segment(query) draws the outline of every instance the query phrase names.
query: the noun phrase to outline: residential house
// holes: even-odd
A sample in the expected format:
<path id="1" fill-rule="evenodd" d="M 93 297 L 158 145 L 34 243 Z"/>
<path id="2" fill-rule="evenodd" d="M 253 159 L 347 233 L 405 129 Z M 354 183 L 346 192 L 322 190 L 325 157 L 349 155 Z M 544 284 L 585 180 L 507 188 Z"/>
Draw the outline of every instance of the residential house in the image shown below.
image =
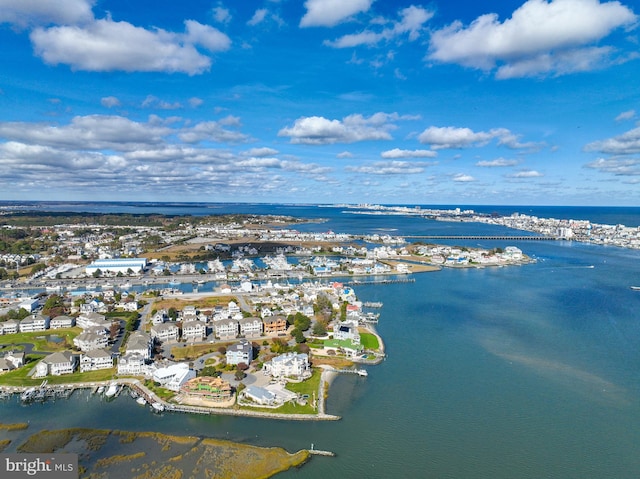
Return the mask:
<path id="1" fill-rule="evenodd" d="M 287 322 L 285 316 L 278 315 L 274 316 L 267 317 L 263 319 L 264 329 L 265 334 L 285 333 L 287 329 Z"/>
<path id="2" fill-rule="evenodd" d="M 334 339 L 341 340 L 350 340 L 358 344 L 360 343 L 360 335 L 358 331 L 357 322 L 353 321 L 345 321 L 336 326 L 333 333 Z"/>
<path id="3" fill-rule="evenodd" d="M 4 357 L 0 358 L 0 373 L 4 373 L 16 369 L 20 367 L 24 364 L 24 352 L 16 352 L 10 351 L 4 355 Z"/>
<path id="4" fill-rule="evenodd" d="M 116 304 L 115 303 L 115 308 L 125 310 L 123 311 L 133 312 L 138 310 L 138 302 L 136 301 L 121 301 Z"/>
<path id="5" fill-rule="evenodd" d="M 261 405 L 266 405 L 271 406 L 276 403 L 277 397 L 275 393 L 264 388 L 256 386 L 250 385 L 245 388 L 242 392 L 243 397 Z"/>
<path id="6" fill-rule="evenodd" d="M 157 325 L 162 324 L 169 319 L 168 314 L 166 309 L 161 309 L 155 313 L 151 319 L 151 321 L 153 325 Z"/>
<path id="7" fill-rule="evenodd" d="M 125 354 L 139 354 L 146 360 L 150 359 L 151 357 L 153 345 L 153 340 L 149 334 L 139 331 L 135 331 L 130 335 L 125 348 Z"/>
<path id="8" fill-rule="evenodd" d="M 50 319 L 50 329 L 56 329 L 69 328 L 75 326 L 75 318 L 63 315 Z"/>
<path id="9" fill-rule="evenodd" d="M 222 320 L 214 322 L 214 327 L 216 336 L 221 339 L 234 339 L 237 337 L 239 330 L 239 325 L 237 320 L 229 319 Z"/>
<path id="10" fill-rule="evenodd" d="M 182 327 L 182 338 L 185 340 L 196 341 L 200 341 L 206 338 L 206 325 L 202 322 L 194 319 L 183 322 Z"/>
<path id="11" fill-rule="evenodd" d="M 108 338 L 103 329 L 98 328 L 94 328 L 91 330 L 86 330 L 74 338 L 73 342 L 76 347 L 84 352 L 107 348 L 108 344 Z"/>
<path id="12" fill-rule="evenodd" d="M 32 315 L 25 318 L 20 321 L 20 332 L 25 332 L 44 331 L 49 328 L 50 320 L 49 316 L 39 315 Z"/>
<path id="13" fill-rule="evenodd" d="M 195 371 L 191 369 L 187 363 L 176 363 L 165 367 L 156 369 L 153 373 L 153 380 L 158 383 L 163 387 L 172 391 L 178 392 L 183 384 L 196 376 Z"/>
<path id="14" fill-rule="evenodd" d="M 145 359 L 141 354 L 133 353 L 122 355 L 118 360 L 117 369 L 118 375 L 124 375 L 139 376 L 147 374 L 148 370 Z"/>
<path id="15" fill-rule="evenodd" d="M 185 306 L 182 311 L 182 319 L 183 321 L 187 321 L 196 320 L 198 316 L 198 312 L 195 306 L 191 305 L 187 306 Z"/>
<path id="16" fill-rule="evenodd" d="M 245 337 L 255 337 L 260 336 L 263 330 L 263 323 L 261 319 L 256 317 L 247 317 L 239 320 L 240 334 Z"/>
<path id="17" fill-rule="evenodd" d="M 66 374 L 71 374 L 74 372 L 77 362 L 77 358 L 69 351 L 63 351 L 50 354 L 40 361 L 36 366 L 34 377 L 44 377 L 48 375 L 52 375 L 56 376 Z"/>
<path id="18" fill-rule="evenodd" d="M 4 322 L 0 322 L 0 334 L 4 335 L 9 334 L 15 334 L 19 332 L 20 323 L 18 321 L 14 320 L 8 320 Z"/>
<path id="19" fill-rule="evenodd" d="M 108 369 L 113 367 L 113 359 L 110 353 L 103 349 L 94 349 L 86 352 L 80 355 L 80 371 L 82 372 L 99 370 L 104 369 Z"/>
<path id="20" fill-rule="evenodd" d="M 263 368 L 263 373 L 275 378 L 297 377 L 299 380 L 310 376 L 311 374 L 308 355 L 303 353 L 290 353 L 282 354 L 264 363 Z"/>
<path id="21" fill-rule="evenodd" d="M 91 312 L 89 313 L 83 313 L 79 315 L 76 319 L 76 325 L 81 328 L 85 329 L 98 326 L 106 328 L 104 329 L 109 329 L 111 322 L 102 314 Z"/>
<path id="22" fill-rule="evenodd" d="M 202 376 L 193 378 L 184 383 L 180 390 L 187 398 L 193 398 L 216 402 L 221 402 L 228 401 L 232 396 L 232 389 L 229 382 L 219 377 Z"/>
<path id="23" fill-rule="evenodd" d="M 245 340 L 241 340 L 241 341 L 232 345 L 227 348 L 226 353 L 226 360 L 227 364 L 236 365 L 242 363 L 249 365 L 253 358 L 253 346 L 249 341 Z"/>
<path id="24" fill-rule="evenodd" d="M 179 330 L 178 326 L 174 323 L 165 323 L 161 324 L 155 325 L 150 328 L 151 338 L 152 338 L 160 342 L 165 342 L 178 341 L 179 337 Z"/>

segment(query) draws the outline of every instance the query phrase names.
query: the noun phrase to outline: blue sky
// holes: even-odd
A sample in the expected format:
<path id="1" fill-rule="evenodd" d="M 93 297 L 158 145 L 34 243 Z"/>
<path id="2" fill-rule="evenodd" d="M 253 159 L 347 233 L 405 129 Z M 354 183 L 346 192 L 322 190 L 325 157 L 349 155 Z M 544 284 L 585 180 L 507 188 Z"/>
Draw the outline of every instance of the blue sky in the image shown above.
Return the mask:
<path id="1" fill-rule="evenodd" d="M 595 205 L 640 205 L 640 7 L 630 1 L 550 0 L 483 2 L 472 1 L 336 0 L 189 1 L 161 0 L 0 0 L 0 198 L 7 200 L 100 200 L 343 203 Z"/>

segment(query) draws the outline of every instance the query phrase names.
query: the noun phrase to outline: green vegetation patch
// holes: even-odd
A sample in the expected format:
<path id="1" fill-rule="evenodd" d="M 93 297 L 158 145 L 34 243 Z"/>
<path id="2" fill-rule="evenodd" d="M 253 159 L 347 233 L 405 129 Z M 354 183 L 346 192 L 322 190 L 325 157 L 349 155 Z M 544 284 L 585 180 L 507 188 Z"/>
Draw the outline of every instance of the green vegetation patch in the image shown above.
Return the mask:
<path id="1" fill-rule="evenodd" d="M 362 345 L 365 349 L 372 350 L 378 350 L 380 346 L 378 339 L 374 334 L 361 332 L 360 335 L 360 340 Z"/>

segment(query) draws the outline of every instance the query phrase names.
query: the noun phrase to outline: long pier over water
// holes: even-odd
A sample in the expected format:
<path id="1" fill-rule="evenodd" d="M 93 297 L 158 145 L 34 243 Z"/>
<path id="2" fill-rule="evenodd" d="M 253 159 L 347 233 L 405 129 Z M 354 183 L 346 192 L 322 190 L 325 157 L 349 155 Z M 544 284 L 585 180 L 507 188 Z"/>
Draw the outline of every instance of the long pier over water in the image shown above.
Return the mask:
<path id="1" fill-rule="evenodd" d="M 440 240 L 444 239 L 463 240 L 499 240 L 522 241 L 555 241 L 561 239 L 561 238 L 554 236 L 513 236 L 509 235 L 499 236 L 477 235 L 407 235 L 409 236 L 402 236 L 407 239 L 415 239 Z"/>

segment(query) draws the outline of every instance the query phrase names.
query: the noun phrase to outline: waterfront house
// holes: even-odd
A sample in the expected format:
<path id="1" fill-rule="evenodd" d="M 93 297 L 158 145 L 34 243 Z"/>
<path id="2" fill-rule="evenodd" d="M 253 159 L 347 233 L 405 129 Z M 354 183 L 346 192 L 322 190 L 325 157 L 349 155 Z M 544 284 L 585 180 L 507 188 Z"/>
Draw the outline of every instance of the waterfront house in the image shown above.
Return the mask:
<path id="1" fill-rule="evenodd" d="M 38 378 L 50 375 L 57 376 L 65 374 L 72 374 L 76 367 L 77 361 L 77 357 L 73 355 L 70 351 L 63 351 L 50 354 L 44 358 L 36 365 L 36 369 L 33 376 Z"/>
<path id="2" fill-rule="evenodd" d="M 233 319 L 227 319 L 214 322 L 215 334 L 219 339 L 234 339 L 237 337 L 239 329 L 238 321 Z"/>
<path id="3" fill-rule="evenodd" d="M 39 315 L 32 315 L 25 318 L 20 321 L 20 332 L 25 332 L 44 331 L 49 328 L 50 320 L 49 316 Z"/>
<path id="4" fill-rule="evenodd" d="M 163 323 L 151 327 L 150 332 L 152 338 L 160 342 L 174 341 L 178 341 L 179 337 L 179 330 L 178 326 L 174 323 Z"/>
<path id="5" fill-rule="evenodd" d="M 338 324 L 337 327 L 334 327 L 334 334 L 333 332 L 334 339 L 341 340 L 350 340 L 356 343 L 360 344 L 360 335 L 358 331 L 357 322 L 355 321 L 345 321 Z"/>
<path id="6" fill-rule="evenodd" d="M 261 319 L 256 317 L 250 317 L 248 318 L 244 318 L 239 321 L 240 330 L 240 334 L 245 337 L 255 337 L 259 336 L 262 332 L 263 328 L 263 323 Z"/>
<path id="7" fill-rule="evenodd" d="M 188 363 L 176 363 L 168 366 L 156 369 L 153 373 L 153 380 L 158 383 L 163 387 L 172 391 L 178 392 L 183 384 L 196 376 L 195 371 L 189 368 Z"/>
<path id="8" fill-rule="evenodd" d="M 219 377 L 200 376 L 189 380 L 183 384 L 180 390 L 187 398 L 193 398 L 216 402 L 221 402 L 228 401 L 232 395 L 232 390 L 230 383 Z"/>
<path id="9" fill-rule="evenodd" d="M 25 353 L 22 351 L 10 351 L 5 354 L 4 359 L 10 363 L 14 368 L 18 368 L 24 365 L 25 357 Z"/>
<path id="10" fill-rule="evenodd" d="M 241 340 L 241 341 L 232 345 L 227 348 L 226 353 L 226 360 L 227 364 L 234 365 L 242 363 L 249 365 L 253 358 L 253 346 L 249 341 L 245 340 Z"/>
<path id="11" fill-rule="evenodd" d="M 206 338 L 206 326 L 203 322 L 196 320 L 192 319 L 187 321 L 182 324 L 182 338 L 185 340 L 200 341 Z"/>
<path id="12" fill-rule="evenodd" d="M 198 312 L 195 306 L 191 305 L 187 306 L 185 306 L 182 311 L 182 320 L 185 321 L 196 320 L 198 315 Z"/>
<path id="13" fill-rule="evenodd" d="M 103 349 L 94 349 L 86 352 L 80 355 L 80 371 L 83 372 L 112 368 L 113 366 L 113 359 L 110 353 Z"/>
<path id="14" fill-rule="evenodd" d="M 75 326 L 75 318 L 63 315 L 50 319 L 50 326 L 49 324 L 50 329 L 56 329 L 69 328 Z"/>
<path id="15" fill-rule="evenodd" d="M 265 334 L 285 333 L 287 329 L 287 322 L 285 317 L 280 315 L 268 317 L 263 319 L 264 330 Z"/>
<path id="16" fill-rule="evenodd" d="M 275 393 L 264 388 L 256 386 L 250 385 L 245 388 L 242 392 L 243 397 L 261 405 L 268 405 L 270 406 L 275 404 L 277 398 Z"/>
<path id="17" fill-rule="evenodd" d="M 295 353 L 291 352 L 289 353 L 282 354 L 264 363 L 263 368 L 264 374 L 269 375 L 274 378 L 280 378 L 293 377 L 299 379 L 309 378 L 311 374 L 308 355 L 303 353 Z"/>
<path id="18" fill-rule="evenodd" d="M 325 340 L 323 345 L 324 347 L 323 349 L 325 353 L 333 352 L 333 354 L 343 354 L 347 357 L 352 358 L 364 354 L 364 349 L 362 345 L 353 341 L 348 339 L 345 340 L 333 339 L 330 340 Z"/>
<path id="19" fill-rule="evenodd" d="M 4 358 L 0 358 L 0 374 L 2 374 L 10 371 L 14 369 L 13 365 Z"/>
<path id="20" fill-rule="evenodd" d="M 126 354 L 118 358 L 117 369 L 118 375 L 126 375 L 139 376 L 147 374 L 148 370 L 145 359 L 142 355 L 135 353 L 129 353 L 131 354 Z"/>

